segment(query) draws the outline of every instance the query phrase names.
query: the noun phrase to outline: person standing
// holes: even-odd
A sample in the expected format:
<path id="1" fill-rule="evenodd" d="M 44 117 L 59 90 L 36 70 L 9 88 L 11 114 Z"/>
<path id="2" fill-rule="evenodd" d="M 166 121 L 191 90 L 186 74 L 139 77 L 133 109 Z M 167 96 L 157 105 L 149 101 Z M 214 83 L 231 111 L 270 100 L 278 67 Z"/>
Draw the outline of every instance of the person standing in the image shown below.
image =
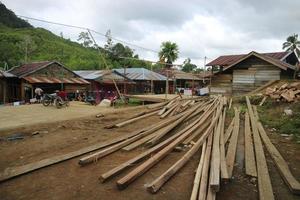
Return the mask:
<path id="1" fill-rule="evenodd" d="M 41 99 L 43 91 L 41 88 L 36 88 L 35 91 L 35 96 L 37 100 L 38 103 L 42 102 L 41 101 Z"/>

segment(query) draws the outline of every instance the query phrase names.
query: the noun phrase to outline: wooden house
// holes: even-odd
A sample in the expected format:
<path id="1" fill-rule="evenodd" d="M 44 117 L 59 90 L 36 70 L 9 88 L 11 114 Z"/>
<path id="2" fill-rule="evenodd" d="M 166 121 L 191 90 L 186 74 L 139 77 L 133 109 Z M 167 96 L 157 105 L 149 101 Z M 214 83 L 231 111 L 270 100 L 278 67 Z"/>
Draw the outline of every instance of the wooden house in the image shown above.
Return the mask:
<path id="1" fill-rule="evenodd" d="M 258 53 L 253 51 L 248 54 L 238 55 L 233 55 L 221 56 L 207 64 L 206 66 L 212 66 L 212 75 L 213 73 L 210 89 L 210 93 L 237 94 L 246 93 L 266 83 L 271 80 L 289 79 L 293 78 L 296 69 L 295 64 L 297 63 L 297 59 L 294 53 L 290 52 L 261 53 Z"/>
<path id="2" fill-rule="evenodd" d="M 160 74 L 150 70 L 143 68 L 121 68 L 119 69 L 114 69 L 115 72 L 135 82 L 137 84 L 128 87 L 127 89 L 128 93 L 135 94 L 137 94 L 150 93 L 152 89 L 155 94 L 164 93 L 166 85 L 166 77 Z"/>
<path id="3" fill-rule="evenodd" d="M 136 83 L 127 78 L 120 75 L 114 71 L 110 70 L 80 70 L 78 71 L 74 71 L 75 73 L 91 83 L 88 90 L 90 96 L 93 96 L 98 104 L 102 99 L 107 98 L 109 98 L 117 94 L 117 92 L 116 85 L 121 93 L 126 93 L 125 88 L 126 90 L 126 86 L 130 86 Z"/>
<path id="4" fill-rule="evenodd" d="M 63 90 L 69 93 L 74 93 L 78 90 L 85 90 L 90 83 L 60 63 L 56 61 L 45 61 L 41 62 L 36 62 L 25 64 L 20 66 L 14 67 L 7 72 L 14 75 L 17 78 L 14 83 L 16 88 L 16 98 L 12 101 L 21 101 L 23 100 L 28 101 L 34 97 L 34 92 L 35 88 L 39 87 L 46 93 L 53 93 L 57 90 Z"/>

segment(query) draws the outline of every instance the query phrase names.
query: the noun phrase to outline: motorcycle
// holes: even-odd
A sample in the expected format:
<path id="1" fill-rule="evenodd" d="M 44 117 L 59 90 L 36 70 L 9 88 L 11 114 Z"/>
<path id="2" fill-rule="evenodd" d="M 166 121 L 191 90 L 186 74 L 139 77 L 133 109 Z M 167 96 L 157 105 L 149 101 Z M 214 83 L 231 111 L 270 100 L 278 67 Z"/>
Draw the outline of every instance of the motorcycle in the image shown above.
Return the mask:
<path id="1" fill-rule="evenodd" d="M 50 105 L 50 104 L 53 105 L 56 97 L 58 95 L 54 94 L 44 94 L 43 98 L 42 99 L 42 104 L 46 107 Z"/>
<path id="2" fill-rule="evenodd" d="M 56 107 L 56 108 L 60 109 L 61 108 L 64 106 L 68 107 L 69 105 L 69 100 L 66 98 L 64 101 L 60 96 L 56 96 L 55 101 L 54 99 L 54 103 Z"/>

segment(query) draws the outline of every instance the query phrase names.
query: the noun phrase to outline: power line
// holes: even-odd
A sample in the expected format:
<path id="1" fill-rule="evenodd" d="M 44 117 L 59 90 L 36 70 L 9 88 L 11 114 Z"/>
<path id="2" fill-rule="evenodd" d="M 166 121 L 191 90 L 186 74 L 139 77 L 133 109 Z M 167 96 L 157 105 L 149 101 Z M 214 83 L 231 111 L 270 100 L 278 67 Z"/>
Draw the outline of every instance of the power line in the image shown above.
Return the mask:
<path id="1" fill-rule="evenodd" d="M 47 20 L 39 19 L 31 17 L 29 17 L 21 15 L 16 15 L 19 17 L 27 19 L 41 22 L 51 24 L 63 26 L 71 28 L 74 28 L 82 30 L 88 30 L 94 33 L 102 36 L 106 38 L 107 38 L 106 34 L 102 33 L 86 27 L 72 25 L 58 22 L 55 22 Z M 136 47 L 144 50 L 147 51 L 155 53 L 159 53 L 159 51 L 148 48 L 138 45 L 122 40 L 119 39 L 114 37 L 109 37 L 114 40 L 130 46 Z M 204 56 L 206 57 L 195 57 L 183 56 L 181 57 L 185 57 L 193 59 L 204 59 L 208 57 Z M 175 65 L 180 66 L 182 65 L 176 64 L 172 64 Z M 160 63 L 158 62 L 153 62 L 156 63 Z"/>

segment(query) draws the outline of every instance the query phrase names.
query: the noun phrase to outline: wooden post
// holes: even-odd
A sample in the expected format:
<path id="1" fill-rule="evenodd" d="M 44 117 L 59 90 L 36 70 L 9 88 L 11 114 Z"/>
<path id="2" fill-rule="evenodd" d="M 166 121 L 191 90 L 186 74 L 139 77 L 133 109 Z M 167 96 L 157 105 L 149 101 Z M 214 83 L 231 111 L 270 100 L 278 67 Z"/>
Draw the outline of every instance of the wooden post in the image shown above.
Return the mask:
<path id="1" fill-rule="evenodd" d="M 167 101 L 167 96 L 169 92 L 169 82 L 168 77 L 169 79 L 168 75 L 169 77 L 168 72 L 168 68 L 166 71 L 166 76 L 167 74 L 166 79 L 166 85 L 165 98 Z"/>

